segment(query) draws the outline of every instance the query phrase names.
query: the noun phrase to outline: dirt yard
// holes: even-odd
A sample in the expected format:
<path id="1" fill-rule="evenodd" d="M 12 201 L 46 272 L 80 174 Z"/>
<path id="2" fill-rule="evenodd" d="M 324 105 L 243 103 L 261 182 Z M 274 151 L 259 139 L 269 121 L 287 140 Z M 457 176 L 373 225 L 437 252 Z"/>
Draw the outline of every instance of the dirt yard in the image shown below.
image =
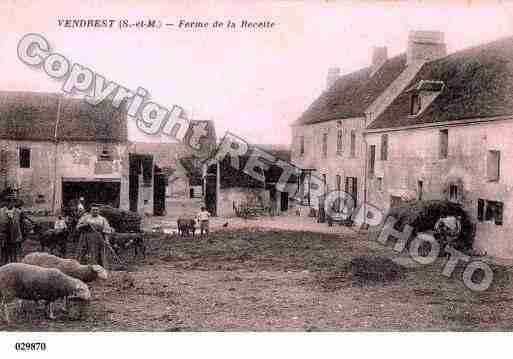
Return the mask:
<path id="1" fill-rule="evenodd" d="M 3 330 L 20 331 L 331 331 L 356 330 L 513 330 L 511 275 L 509 268 L 496 268 L 496 280 L 490 289 L 482 294 L 476 294 L 465 288 L 461 280 L 461 267 L 450 280 L 440 275 L 445 260 L 427 267 L 406 268 L 389 261 L 394 276 L 364 277 L 351 270 L 351 261 L 356 264 L 360 258 L 385 259 L 392 252 L 373 244 L 362 234 L 342 235 L 245 228 L 218 231 L 210 235 L 210 241 L 187 238 L 157 237 L 148 240 L 148 254 L 146 259 L 138 259 L 127 265 L 120 271 L 112 271 L 109 281 L 91 284 L 93 300 L 83 320 L 73 321 L 63 312 L 59 312 L 56 321 L 45 320 L 42 308 L 34 308 L 27 313 L 18 315 L 10 326 L 3 324 Z M 389 268 L 376 266 L 377 271 L 388 272 Z"/>

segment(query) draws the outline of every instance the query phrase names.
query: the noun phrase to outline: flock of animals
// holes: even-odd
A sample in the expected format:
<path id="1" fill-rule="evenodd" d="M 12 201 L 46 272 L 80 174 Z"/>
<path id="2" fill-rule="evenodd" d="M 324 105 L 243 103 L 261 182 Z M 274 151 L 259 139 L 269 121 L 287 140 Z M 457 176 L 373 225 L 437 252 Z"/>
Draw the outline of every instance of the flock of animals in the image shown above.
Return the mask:
<path id="1" fill-rule="evenodd" d="M 69 223 L 67 231 L 58 231 L 51 229 L 44 230 L 42 225 L 34 223 L 32 236 L 40 243 L 40 252 L 34 252 L 27 255 L 19 263 L 10 263 L 0 267 L 0 303 L 2 307 L 4 320 L 9 323 L 10 319 L 9 304 L 17 299 L 16 305 L 17 309 L 27 301 L 44 302 L 47 316 L 51 319 L 55 319 L 54 304 L 63 299 L 65 309 L 71 302 L 79 308 L 79 318 L 91 299 L 91 293 L 87 283 L 108 278 L 108 271 L 99 265 L 82 265 L 76 260 L 66 258 L 68 244 L 77 240 L 77 234 L 74 230 L 76 223 Z M 109 239 L 112 248 L 115 254 L 134 248 L 134 256 L 141 254 L 145 257 L 146 253 L 143 233 L 112 233 Z M 179 236 L 195 236 L 196 220 L 189 218 L 179 218 L 177 222 Z"/>
<path id="2" fill-rule="evenodd" d="M 0 267 L 0 298 L 3 309 L 4 320 L 9 324 L 10 318 L 8 304 L 18 298 L 17 306 L 22 305 L 23 300 L 36 301 L 45 301 L 47 314 L 50 319 L 55 319 L 54 310 L 54 303 L 58 300 L 71 301 L 79 306 L 80 315 L 91 299 L 91 294 L 87 283 L 100 279 L 107 279 L 108 275 L 106 270 L 98 265 L 82 265 L 72 259 L 65 259 L 43 252 L 37 252 L 27 255 L 20 263 L 10 263 Z"/>
<path id="3" fill-rule="evenodd" d="M 71 302 L 73 308 L 78 308 L 78 317 L 81 317 L 92 297 L 87 283 L 108 278 L 108 271 L 99 265 L 82 265 L 76 260 L 66 258 L 69 244 L 78 240 L 78 235 L 74 229 L 77 223 L 68 223 L 68 230 L 62 231 L 47 229 L 35 222 L 32 227 L 30 238 L 39 242 L 40 246 L 40 252 L 34 252 L 27 255 L 18 263 L 10 263 L 0 267 L 0 303 L 4 320 L 9 323 L 11 318 L 9 306 L 16 299 L 16 310 L 22 309 L 26 301 L 44 302 L 47 316 L 51 319 L 55 319 L 54 306 L 57 301 L 63 300 L 65 310 Z M 123 251 L 134 250 L 134 257 L 140 254 L 146 255 L 143 233 L 112 233 L 109 239 L 110 245 L 116 256 Z"/>

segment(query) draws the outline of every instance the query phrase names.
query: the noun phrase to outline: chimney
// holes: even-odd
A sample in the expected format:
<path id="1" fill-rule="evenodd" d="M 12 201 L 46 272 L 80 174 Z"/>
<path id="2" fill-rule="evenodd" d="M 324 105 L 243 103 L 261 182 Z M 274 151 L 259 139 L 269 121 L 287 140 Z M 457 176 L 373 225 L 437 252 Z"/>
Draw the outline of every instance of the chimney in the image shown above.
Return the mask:
<path id="1" fill-rule="evenodd" d="M 328 69 L 327 80 L 327 88 L 325 89 L 329 89 L 336 81 L 339 77 L 340 73 L 340 68 L 336 67 L 334 67 Z"/>
<path id="2" fill-rule="evenodd" d="M 444 33 L 437 31 L 412 31 L 409 33 L 407 54 L 407 66 L 415 62 L 427 62 L 446 56 L 447 52 L 446 45 L 444 41 Z"/>
<path id="3" fill-rule="evenodd" d="M 388 58 L 387 55 L 387 47 L 379 47 L 375 46 L 373 49 L 372 56 L 372 69 L 371 76 L 386 62 Z"/>

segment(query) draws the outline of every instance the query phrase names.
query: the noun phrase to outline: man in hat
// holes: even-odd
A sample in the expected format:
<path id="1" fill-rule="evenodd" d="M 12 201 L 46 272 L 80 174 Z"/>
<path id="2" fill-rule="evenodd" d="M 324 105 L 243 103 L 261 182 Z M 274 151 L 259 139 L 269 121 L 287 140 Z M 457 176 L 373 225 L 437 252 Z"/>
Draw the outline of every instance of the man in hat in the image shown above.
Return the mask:
<path id="1" fill-rule="evenodd" d="M 109 246 L 108 235 L 113 232 L 106 218 L 99 214 L 99 206 L 93 204 L 91 207 L 90 213 L 85 213 L 80 219 L 76 227 L 80 234 L 78 246 L 78 260 L 83 264 L 98 264 L 107 269 L 108 266 L 106 252 L 106 247 Z"/>
<path id="2" fill-rule="evenodd" d="M 23 241 L 23 233 L 22 229 L 23 225 L 23 214 L 21 208 L 16 207 L 17 199 L 13 197 L 9 197 L 6 205 L 0 209 L 0 231 L 1 253 L 1 260 L 2 264 L 16 262 L 21 252 L 21 245 Z"/>

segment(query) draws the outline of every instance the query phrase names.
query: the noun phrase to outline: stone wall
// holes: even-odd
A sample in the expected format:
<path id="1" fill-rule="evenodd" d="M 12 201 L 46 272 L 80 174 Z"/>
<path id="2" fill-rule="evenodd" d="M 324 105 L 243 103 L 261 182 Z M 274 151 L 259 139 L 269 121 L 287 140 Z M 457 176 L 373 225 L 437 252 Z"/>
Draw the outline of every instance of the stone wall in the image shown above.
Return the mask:
<path id="1" fill-rule="evenodd" d="M 435 127 L 388 132 L 388 161 L 379 161 L 381 141 L 381 133 L 371 133 L 366 136 L 369 145 L 376 145 L 377 160 L 375 177 L 368 180 L 368 201 L 385 212 L 389 209 L 392 195 L 403 193 L 413 193 L 417 198 L 419 194 L 419 181 L 422 181 L 422 199 L 448 199 L 450 185 L 460 186 L 457 201 L 461 203 L 477 223 L 477 233 L 475 247 L 497 257 L 513 258 L 513 242 L 508 238 L 513 229 L 513 209 L 511 205 L 513 198 L 513 167 L 509 165 L 513 160 L 513 139 L 510 134 L 512 121 L 497 121 L 442 127 Z M 478 198 L 503 202 L 503 225 L 497 225 L 493 222 L 477 222 Z M 490 150 L 500 151 L 500 179 L 496 183 L 487 180 L 487 155 Z M 446 159 L 439 159 L 439 131 L 448 128 L 448 155 Z M 379 190 L 379 177 L 383 179 Z"/>
<path id="2" fill-rule="evenodd" d="M 61 142 L 57 144 L 45 141 L 4 141 L 2 143 L 2 161 L 6 163 L 1 182 L 2 189 L 9 186 L 21 189 L 19 195 L 28 207 L 51 210 L 55 205 L 55 209 L 60 209 L 62 204 L 62 179 L 73 179 L 79 181 L 88 181 L 102 179 L 106 180 L 113 179 L 120 182 L 120 208 L 129 209 L 128 186 L 128 155 L 125 144 L 101 144 L 93 142 Z M 20 168 L 19 161 L 19 148 L 30 148 L 30 168 Z M 99 161 L 99 156 L 105 146 L 112 157 L 112 161 Z"/>

